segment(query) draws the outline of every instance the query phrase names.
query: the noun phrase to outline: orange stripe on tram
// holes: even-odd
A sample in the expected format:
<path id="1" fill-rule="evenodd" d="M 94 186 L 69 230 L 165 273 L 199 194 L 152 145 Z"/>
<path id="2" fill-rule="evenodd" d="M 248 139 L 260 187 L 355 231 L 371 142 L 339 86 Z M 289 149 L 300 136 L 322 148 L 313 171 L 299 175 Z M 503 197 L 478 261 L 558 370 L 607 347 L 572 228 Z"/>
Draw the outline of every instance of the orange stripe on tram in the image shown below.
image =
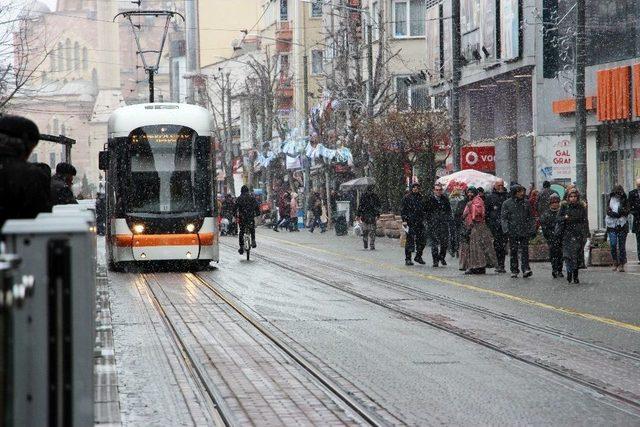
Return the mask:
<path id="1" fill-rule="evenodd" d="M 133 247 L 168 246 L 180 246 L 195 245 L 210 246 L 214 244 L 215 238 L 214 233 L 201 233 L 197 234 L 172 234 L 150 235 L 115 235 L 116 246 L 123 247 Z"/>

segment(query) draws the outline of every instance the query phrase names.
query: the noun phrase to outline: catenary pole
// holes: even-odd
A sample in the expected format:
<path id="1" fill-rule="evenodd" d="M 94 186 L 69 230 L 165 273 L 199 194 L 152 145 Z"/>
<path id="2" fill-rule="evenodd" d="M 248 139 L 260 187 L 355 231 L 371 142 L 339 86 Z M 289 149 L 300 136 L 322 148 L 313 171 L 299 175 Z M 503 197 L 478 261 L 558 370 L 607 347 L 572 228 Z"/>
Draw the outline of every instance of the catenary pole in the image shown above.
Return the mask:
<path id="1" fill-rule="evenodd" d="M 304 120 L 304 125 L 305 135 L 309 137 L 309 111 L 308 88 L 308 57 L 305 50 L 303 57 L 303 98 Z M 305 195 L 304 204 L 304 209 L 305 215 L 307 215 L 310 199 L 310 184 L 311 174 L 310 165 L 311 161 L 304 152 L 303 156 L 304 166 L 304 191 Z"/>
<path id="2" fill-rule="evenodd" d="M 585 37 L 585 16 L 586 10 L 585 0 L 577 0 L 576 7 L 577 21 L 576 42 L 576 69 L 575 73 L 576 107 L 576 166 L 577 188 L 586 196 L 587 186 L 586 149 L 586 128 L 587 124 L 585 92 L 585 64 L 586 60 Z"/>
<path id="3" fill-rule="evenodd" d="M 368 73 L 367 84 L 367 117 L 370 121 L 373 117 L 373 111 L 374 107 L 373 98 L 374 94 L 373 93 L 373 59 L 372 36 L 372 30 L 371 17 L 367 26 L 367 69 Z M 369 156 L 369 145 L 367 142 L 366 146 L 367 153 L 366 151 L 367 163 L 365 169 L 365 175 L 370 177 L 370 170 L 369 170 L 371 163 Z"/>
<path id="4" fill-rule="evenodd" d="M 461 42 L 460 25 L 460 0 L 452 0 L 452 67 L 453 71 L 451 87 L 451 111 L 452 129 L 451 133 L 453 153 L 453 171 L 459 171 L 461 163 L 460 160 L 460 122 L 459 85 L 461 78 L 460 46 Z"/>

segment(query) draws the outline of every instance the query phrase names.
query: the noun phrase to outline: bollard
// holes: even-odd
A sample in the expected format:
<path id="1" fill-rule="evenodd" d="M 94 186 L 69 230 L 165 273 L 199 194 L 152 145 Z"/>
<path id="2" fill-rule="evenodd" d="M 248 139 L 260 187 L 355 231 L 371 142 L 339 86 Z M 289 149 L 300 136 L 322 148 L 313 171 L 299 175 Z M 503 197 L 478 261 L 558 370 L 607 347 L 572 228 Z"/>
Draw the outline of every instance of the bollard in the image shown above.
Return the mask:
<path id="1" fill-rule="evenodd" d="M 95 238 L 85 215 L 57 216 L 53 215 L 32 220 L 8 220 L 3 228 L 7 249 L 23 257 L 17 274 L 33 273 L 35 284 L 30 300 L 13 317 L 14 346 L 10 355 L 13 359 L 13 369 L 10 374 L 13 386 L 11 419 L 8 425 L 84 426 L 93 424 L 93 346 L 95 334 L 95 269 L 92 254 Z"/>

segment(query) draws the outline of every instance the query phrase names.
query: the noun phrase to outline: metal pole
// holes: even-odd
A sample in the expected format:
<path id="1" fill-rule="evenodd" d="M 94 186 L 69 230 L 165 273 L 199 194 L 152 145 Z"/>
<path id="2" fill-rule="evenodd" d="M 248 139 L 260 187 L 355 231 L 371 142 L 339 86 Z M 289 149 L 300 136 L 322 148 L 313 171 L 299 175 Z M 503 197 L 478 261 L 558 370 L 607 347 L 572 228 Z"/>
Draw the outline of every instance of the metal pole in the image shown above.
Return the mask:
<path id="1" fill-rule="evenodd" d="M 227 93 L 226 100 L 228 131 L 227 137 L 228 145 L 228 150 L 229 155 L 228 157 L 229 161 L 228 165 L 230 174 L 228 187 L 229 186 L 231 193 L 235 195 L 235 184 L 233 174 L 233 159 L 232 126 L 231 98 L 231 91 L 230 76 L 231 75 L 227 74 Z"/>
<path id="2" fill-rule="evenodd" d="M 198 7 L 197 0 L 185 0 L 184 3 L 186 19 L 186 67 L 188 75 L 192 76 L 199 73 L 198 56 L 199 49 L 198 30 L 198 17 L 197 13 Z M 187 80 L 187 103 L 195 103 L 195 94 L 193 77 L 188 79 Z"/>
<path id="3" fill-rule="evenodd" d="M 371 15 L 367 27 L 367 68 L 368 72 L 367 85 L 367 117 L 370 121 L 373 117 L 374 104 L 373 83 L 373 60 L 372 37 L 372 32 Z M 365 176 L 371 176 L 370 169 L 371 161 L 369 151 L 369 141 L 365 144 L 367 163 L 365 169 Z"/>
<path id="4" fill-rule="evenodd" d="M 152 103 L 154 102 L 154 70 L 152 69 L 147 69 L 148 73 L 149 77 L 148 76 L 149 90 L 149 102 Z"/>
<path id="5" fill-rule="evenodd" d="M 576 100 L 576 165 L 577 187 L 586 197 L 587 185 L 586 148 L 586 128 L 587 124 L 585 92 L 585 64 L 586 60 L 585 37 L 585 8 L 585 0 L 577 0 L 576 8 L 577 18 L 576 45 L 576 74 L 575 78 Z"/>
<path id="6" fill-rule="evenodd" d="M 460 127 L 459 92 L 459 83 L 461 79 L 460 48 L 461 41 L 460 26 L 460 0 L 452 0 L 452 65 L 453 71 L 451 87 L 451 108 L 452 130 L 453 166 L 454 171 L 460 171 Z"/>
<path id="7" fill-rule="evenodd" d="M 308 92 L 308 58 L 305 50 L 303 57 L 303 90 L 304 124 L 305 134 L 309 137 L 309 115 Z M 303 175 L 305 197 L 304 204 L 305 217 L 308 213 L 310 198 L 310 186 L 311 172 L 310 167 L 311 161 L 304 152 L 303 156 L 304 168 L 304 177 Z"/>
<path id="8" fill-rule="evenodd" d="M 68 142 L 66 143 L 65 144 L 65 162 L 69 164 L 72 164 L 71 154 L 72 144 Z"/>

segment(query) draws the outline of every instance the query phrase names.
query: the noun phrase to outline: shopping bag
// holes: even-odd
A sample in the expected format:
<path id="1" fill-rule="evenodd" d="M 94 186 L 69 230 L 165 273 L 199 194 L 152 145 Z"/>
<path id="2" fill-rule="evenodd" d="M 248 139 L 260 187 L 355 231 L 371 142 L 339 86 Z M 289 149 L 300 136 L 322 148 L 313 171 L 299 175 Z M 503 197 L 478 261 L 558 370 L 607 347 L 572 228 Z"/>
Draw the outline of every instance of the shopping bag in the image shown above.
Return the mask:
<path id="1" fill-rule="evenodd" d="M 362 236 L 362 227 L 360 223 L 358 222 L 354 225 L 353 230 L 355 235 L 358 236 Z"/>

